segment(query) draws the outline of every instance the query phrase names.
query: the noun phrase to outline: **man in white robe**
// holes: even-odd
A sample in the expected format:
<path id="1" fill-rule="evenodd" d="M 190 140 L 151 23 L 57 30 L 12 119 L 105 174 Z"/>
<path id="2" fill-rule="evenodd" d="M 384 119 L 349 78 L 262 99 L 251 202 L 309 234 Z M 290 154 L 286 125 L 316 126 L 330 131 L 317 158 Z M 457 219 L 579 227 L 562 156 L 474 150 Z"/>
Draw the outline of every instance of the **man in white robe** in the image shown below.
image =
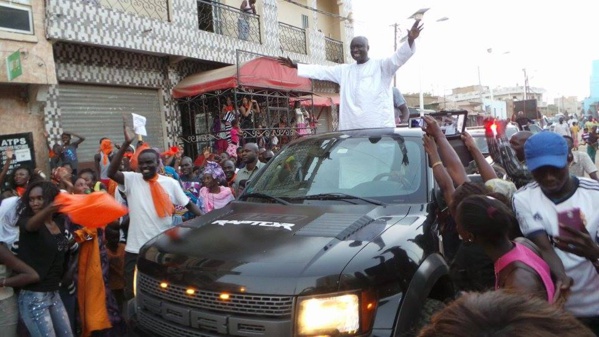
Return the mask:
<path id="1" fill-rule="evenodd" d="M 299 64 L 286 57 L 279 57 L 279 62 L 283 65 L 298 69 L 298 76 L 314 79 L 331 81 L 340 84 L 340 101 L 339 124 L 338 130 L 345 130 L 365 128 L 396 127 L 391 84 L 395 72 L 415 53 L 414 41 L 419 35 L 422 28 L 417 19 L 408 34 L 408 40 L 390 57 L 382 59 L 370 59 L 368 55 L 369 47 L 367 38 L 361 36 L 353 38 L 350 45 L 351 56 L 357 63 L 330 66 Z"/>

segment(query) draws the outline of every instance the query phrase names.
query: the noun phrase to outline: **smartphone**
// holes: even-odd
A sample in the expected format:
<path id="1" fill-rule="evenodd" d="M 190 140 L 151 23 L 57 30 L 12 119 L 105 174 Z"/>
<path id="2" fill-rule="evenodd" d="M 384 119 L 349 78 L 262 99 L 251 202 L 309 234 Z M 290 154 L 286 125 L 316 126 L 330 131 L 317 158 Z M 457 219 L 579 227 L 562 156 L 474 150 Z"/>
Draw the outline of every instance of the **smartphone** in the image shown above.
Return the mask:
<path id="1" fill-rule="evenodd" d="M 409 119 L 409 124 L 410 128 L 424 128 L 426 127 L 426 123 L 423 117 L 416 117 L 418 118 L 413 118 Z"/>
<path id="2" fill-rule="evenodd" d="M 584 224 L 581 217 L 580 208 L 574 208 L 569 210 L 558 213 L 558 225 L 567 226 L 574 229 L 581 232 L 584 228 Z M 559 236 L 570 237 L 571 235 L 569 232 L 565 231 L 558 226 L 559 232 Z"/>

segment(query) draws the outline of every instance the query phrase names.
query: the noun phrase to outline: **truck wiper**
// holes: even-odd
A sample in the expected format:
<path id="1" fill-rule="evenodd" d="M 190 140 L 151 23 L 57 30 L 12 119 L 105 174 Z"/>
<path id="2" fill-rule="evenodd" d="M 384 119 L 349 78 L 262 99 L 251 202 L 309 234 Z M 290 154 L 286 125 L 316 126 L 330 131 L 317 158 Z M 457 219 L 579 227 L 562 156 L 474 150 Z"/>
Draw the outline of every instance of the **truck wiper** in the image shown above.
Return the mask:
<path id="1" fill-rule="evenodd" d="M 241 194 L 240 199 L 255 198 L 259 198 L 272 200 L 284 205 L 290 205 L 290 203 L 278 197 L 272 196 L 268 194 L 262 193 L 254 193 Z"/>
<path id="2" fill-rule="evenodd" d="M 320 194 L 308 195 L 303 197 L 299 197 L 296 199 L 307 200 L 335 200 L 352 199 L 356 199 L 361 200 L 367 202 L 371 204 L 382 206 L 386 206 L 386 204 L 377 200 L 348 194 L 344 193 L 324 193 Z"/>

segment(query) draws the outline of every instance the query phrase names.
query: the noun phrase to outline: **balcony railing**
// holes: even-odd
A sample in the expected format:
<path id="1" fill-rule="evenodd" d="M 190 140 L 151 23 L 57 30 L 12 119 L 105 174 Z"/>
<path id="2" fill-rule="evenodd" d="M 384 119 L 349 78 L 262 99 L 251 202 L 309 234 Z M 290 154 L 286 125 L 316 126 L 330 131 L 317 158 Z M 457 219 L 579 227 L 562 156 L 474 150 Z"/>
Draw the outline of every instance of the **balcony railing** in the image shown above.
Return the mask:
<path id="1" fill-rule="evenodd" d="M 134 14 L 145 17 L 156 19 L 163 21 L 169 21 L 169 0 L 90 0 L 87 2 L 94 3 L 99 6 L 119 11 Z"/>
<path id="2" fill-rule="evenodd" d="M 286 51 L 301 54 L 307 54 L 307 47 L 306 30 L 280 22 L 279 23 L 279 37 L 281 48 Z"/>
<path id="3" fill-rule="evenodd" d="M 343 44 L 342 42 L 326 37 L 325 38 L 325 47 L 326 59 L 333 62 L 340 63 L 344 63 Z"/>
<path id="4" fill-rule="evenodd" d="M 261 43 L 260 20 L 260 16 L 249 13 L 244 13 L 239 9 L 229 6 L 213 2 L 202 0 L 197 0 L 198 10 L 198 26 L 200 30 L 211 32 L 240 39 L 257 43 Z"/>

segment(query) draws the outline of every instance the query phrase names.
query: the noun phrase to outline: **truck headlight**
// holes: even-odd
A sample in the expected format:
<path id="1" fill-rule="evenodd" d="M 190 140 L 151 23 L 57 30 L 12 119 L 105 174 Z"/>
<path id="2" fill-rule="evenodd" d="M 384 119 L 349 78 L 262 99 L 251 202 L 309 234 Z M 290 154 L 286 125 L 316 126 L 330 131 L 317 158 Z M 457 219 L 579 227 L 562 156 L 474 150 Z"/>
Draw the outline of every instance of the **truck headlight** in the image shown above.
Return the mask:
<path id="1" fill-rule="evenodd" d="M 342 334 L 349 335 L 366 332 L 371 328 L 376 307 L 376 300 L 372 293 L 364 292 L 362 294 L 358 293 L 349 293 L 325 296 L 304 297 L 300 297 L 298 301 L 297 328 L 298 335 L 303 336 L 328 335 L 333 335 Z"/>

